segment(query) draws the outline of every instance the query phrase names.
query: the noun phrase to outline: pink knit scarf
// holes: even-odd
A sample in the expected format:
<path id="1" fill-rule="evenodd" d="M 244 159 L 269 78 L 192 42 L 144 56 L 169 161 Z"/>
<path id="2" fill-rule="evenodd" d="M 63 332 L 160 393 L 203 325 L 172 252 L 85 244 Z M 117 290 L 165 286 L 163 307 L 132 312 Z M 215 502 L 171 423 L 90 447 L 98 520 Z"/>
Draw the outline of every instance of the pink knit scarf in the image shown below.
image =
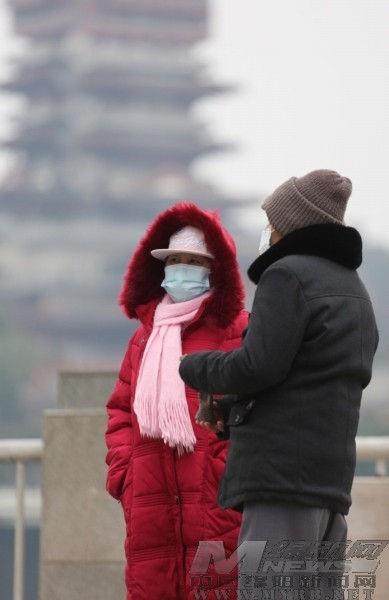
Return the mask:
<path id="1" fill-rule="evenodd" d="M 200 306 L 212 292 L 207 292 L 187 302 L 173 303 L 167 294 L 156 308 L 154 318 L 153 329 L 144 352 L 135 393 L 134 410 L 138 420 L 141 434 L 153 438 L 162 438 L 171 448 L 176 448 L 180 456 L 185 450 L 189 452 L 193 451 L 196 441 L 189 413 L 185 392 L 185 386 L 178 372 L 180 358 L 182 354 L 181 333 L 181 325 L 194 318 Z"/>

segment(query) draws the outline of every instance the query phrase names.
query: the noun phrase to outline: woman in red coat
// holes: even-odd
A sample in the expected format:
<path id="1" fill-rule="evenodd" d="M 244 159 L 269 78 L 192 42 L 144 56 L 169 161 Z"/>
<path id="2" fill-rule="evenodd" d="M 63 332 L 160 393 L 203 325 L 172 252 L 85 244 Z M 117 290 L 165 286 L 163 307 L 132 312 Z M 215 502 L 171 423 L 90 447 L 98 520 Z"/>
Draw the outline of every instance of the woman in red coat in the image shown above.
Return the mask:
<path id="1" fill-rule="evenodd" d="M 119 301 L 128 317 L 137 319 L 141 322 L 131 339 L 120 370 L 117 383 L 107 405 L 109 420 L 106 434 L 108 471 L 107 491 L 122 504 L 126 525 L 126 570 L 127 600 L 195 600 L 199 588 L 213 590 L 221 585 L 220 577 L 212 571 L 200 582 L 198 577 L 191 577 L 190 567 L 200 540 L 223 540 L 227 557 L 236 549 L 240 520 L 239 513 L 217 508 L 217 491 L 226 460 L 227 443 L 196 424 L 194 418 L 198 408 L 198 393 L 184 385 L 178 374 L 179 356 L 200 350 L 228 350 L 238 346 L 248 317 L 244 308 L 244 290 L 237 262 L 234 242 L 215 214 L 188 203 L 178 203 L 157 217 L 140 242 L 129 264 Z"/>

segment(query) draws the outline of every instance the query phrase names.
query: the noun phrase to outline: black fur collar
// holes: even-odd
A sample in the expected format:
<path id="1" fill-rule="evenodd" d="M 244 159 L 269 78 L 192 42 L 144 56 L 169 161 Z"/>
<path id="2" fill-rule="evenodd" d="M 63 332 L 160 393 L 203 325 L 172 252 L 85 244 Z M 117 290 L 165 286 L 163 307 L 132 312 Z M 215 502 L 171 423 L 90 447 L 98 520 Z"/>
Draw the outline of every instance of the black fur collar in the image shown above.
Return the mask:
<path id="1" fill-rule="evenodd" d="M 306 227 L 289 233 L 256 259 L 248 269 L 248 275 L 251 281 L 257 284 L 265 270 L 275 262 L 288 255 L 311 255 L 329 259 L 350 269 L 356 270 L 362 264 L 362 238 L 356 229 L 334 224 L 319 224 Z"/>

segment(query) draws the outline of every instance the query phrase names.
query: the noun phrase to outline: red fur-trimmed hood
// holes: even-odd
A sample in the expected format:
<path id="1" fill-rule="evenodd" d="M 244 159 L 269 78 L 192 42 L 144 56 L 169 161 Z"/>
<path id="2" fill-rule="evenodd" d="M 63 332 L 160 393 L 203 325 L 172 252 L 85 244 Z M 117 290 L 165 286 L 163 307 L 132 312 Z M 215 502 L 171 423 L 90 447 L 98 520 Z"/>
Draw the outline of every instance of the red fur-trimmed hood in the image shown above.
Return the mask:
<path id="1" fill-rule="evenodd" d="M 211 276 L 211 282 L 214 292 L 207 302 L 207 314 L 209 318 L 213 318 L 217 325 L 224 328 L 229 325 L 244 307 L 244 288 L 237 261 L 235 244 L 231 236 L 223 226 L 217 213 L 201 209 L 194 204 L 181 202 L 176 204 L 159 215 L 149 227 L 140 241 L 130 261 L 119 298 L 119 302 L 128 318 L 138 318 L 138 307 L 161 297 L 166 293 L 160 285 L 164 277 L 164 262 L 151 256 L 151 250 L 159 248 L 168 248 L 170 236 L 180 229 L 188 225 L 201 229 L 204 233 L 206 243 L 208 248 L 214 257 Z"/>

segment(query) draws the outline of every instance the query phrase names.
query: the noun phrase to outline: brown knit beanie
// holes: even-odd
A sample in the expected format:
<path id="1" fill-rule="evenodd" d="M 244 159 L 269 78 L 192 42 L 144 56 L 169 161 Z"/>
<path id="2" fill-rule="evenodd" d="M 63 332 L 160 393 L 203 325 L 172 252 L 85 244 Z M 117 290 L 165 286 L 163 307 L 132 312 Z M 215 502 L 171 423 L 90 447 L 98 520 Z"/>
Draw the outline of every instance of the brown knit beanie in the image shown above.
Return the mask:
<path id="1" fill-rule="evenodd" d="M 282 184 L 266 199 L 262 205 L 273 228 L 283 235 L 304 227 L 315 224 L 333 223 L 344 225 L 344 215 L 347 203 L 352 191 L 352 182 L 335 171 L 322 169 L 313 171 L 299 178 L 293 177 Z"/>

